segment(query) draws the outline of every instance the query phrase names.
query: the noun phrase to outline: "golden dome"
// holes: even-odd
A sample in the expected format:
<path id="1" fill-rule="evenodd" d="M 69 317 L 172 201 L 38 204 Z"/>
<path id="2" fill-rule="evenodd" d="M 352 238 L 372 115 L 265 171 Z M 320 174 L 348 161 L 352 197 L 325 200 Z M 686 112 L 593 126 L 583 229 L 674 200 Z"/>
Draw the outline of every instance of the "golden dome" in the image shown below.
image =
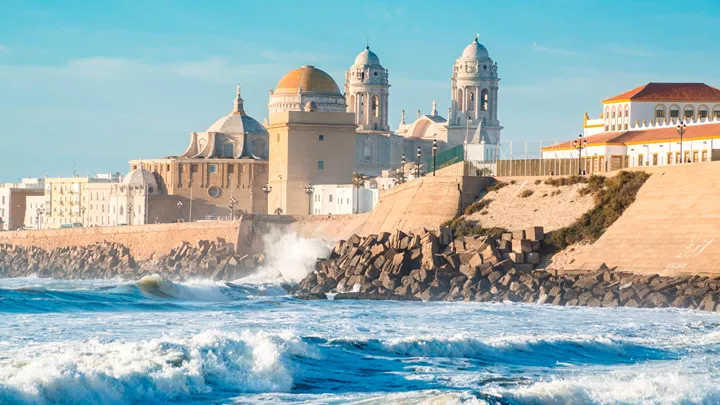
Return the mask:
<path id="1" fill-rule="evenodd" d="M 275 93 L 297 93 L 299 88 L 304 92 L 334 93 L 339 94 L 340 92 L 339 87 L 329 74 L 312 66 L 302 66 L 302 67 L 291 71 L 284 76 L 278 83 L 276 87 Z"/>

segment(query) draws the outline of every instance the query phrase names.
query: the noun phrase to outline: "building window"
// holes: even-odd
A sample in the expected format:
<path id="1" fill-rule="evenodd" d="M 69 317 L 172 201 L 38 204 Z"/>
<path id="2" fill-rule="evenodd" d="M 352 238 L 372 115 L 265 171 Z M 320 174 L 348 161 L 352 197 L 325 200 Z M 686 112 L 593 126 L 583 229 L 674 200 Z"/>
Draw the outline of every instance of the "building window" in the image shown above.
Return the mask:
<path id="1" fill-rule="evenodd" d="M 222 157 L 227 158 L 234 158 L 234 147 L 233 143 L 228 142 L 223 144 L 223 150 Z"/>
<path id="2" fill-rule="evenodd" d="M 675 106 L 672 106 L 670 110 L 670 118 L 679 118 L 680 114 L 680 111 L 679 107 Z"/>
<path id="3" fill-rule="evenodd" d="M 665 117 L 665 108 L 662 106 L 657 106 L 655 110 L 655 118 L 658 119 L 664 119 Z"/>
<path id="4" fill-rule="evenodd" d="M 196 173 L 198 170 L 197 164 L 191 164 L 190 167 L 190 173 Z"/>
<path id="5" fill-rule="evenodd" d="M 325 140 L 325 136 L 321 134 L 321 135 L 318 136 L 318 140 L 320 141 L 324 141 Z"/>
<path id="6" fill-rule="evenodd" d="M 325 161 L 323 160 L 318 160 L 317 169 L 318 167 L 318 173 L 323 173 L 325 168 Z"/>
<path id="7" fill-rule="evenodd" d="M 487 89 L 483 89 L 481 92 L 481 110 L 483 111 L 487 111 L 489 106 L 489 94 Z"/>
<path id="8" fill-rule="evenodd" d="M 694 108 L 691 106 L 686 106 L 684 110 L 684 117 L 687 118 L 693 118 L 694 116 Z"/>
<path id="9" fill-rule="evenodd" d="M 329 197 L 329 202 L 333 202 L 333 195 L 331 194 L 327 197 Z"/>
<path id="10" fill-rule="evenodd" d="M 214 186 L 213 186 L 208 189 L 208 193 L 211 197 L 216 198 L 220 195 L 220 191 L 218 187 Z"/>
<path id="11" fill-rule="evenodd" d="M 698 109 L 698 118 L 704 119 L 708 117 L 708 110 L 707 106 L 700 106 Z"/>
<path id="12" fill-rule="evenodd" d="M 217 164 L 210 164 L 209 167 L 209 173 L 212 174 L 216 173 L 218 172 L 218 168 Z"/>

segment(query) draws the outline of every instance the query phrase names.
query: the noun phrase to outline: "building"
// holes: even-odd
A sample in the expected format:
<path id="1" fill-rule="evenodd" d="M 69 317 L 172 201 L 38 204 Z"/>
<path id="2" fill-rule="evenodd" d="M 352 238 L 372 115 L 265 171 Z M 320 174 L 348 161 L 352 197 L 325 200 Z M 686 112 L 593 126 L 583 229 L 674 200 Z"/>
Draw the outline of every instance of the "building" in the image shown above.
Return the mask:
<path id="1" fill-rule="evenodd" d="M 313 193 L 309 197 L 311 200 L 311 211 L 313 215 L 345 215 L 368 212 L 372 210 L 379 199 L 379 190 L 365 187 L 356 187 L 351 184 L 334 184 L 330 185 L 323 185 L 313 186 Z"/>
<path id="2" fill-rule="evenodd" d="M 43 196 L 45 184 L 45 179 L 39 178 L 24 178 L 18 183 L 0 183 L 0 231 L 5 230 L 11 230 L 24 228 L 27 223 L 25 220 L 28 203 L 28 199 L 31 199 Z"/>
<path id="3" fill-rule="evenodd" d="M 388 122 L 389 110 L 389 73 L 381 64 L 377 55 L 367 47 L 355 59 L 354 63 L 346 72 L 344 88 L 347 111 L 355 114 L 355 121 L 357 125 L 356 148 L 356 164 L 355 171 L 371 177 L 380 176 L 383 170 L 388 170 L 398 166 L 403 152 L 403 138 L 391 132 Z"/>
<path id="4" fill-rule="evenodd" d="M 45 200 L 44 193 L 36 195 L 27 196 L 25 202 L 24 229 L 43 229 L 43 224 L 44 206 Z"/>
<path id="5" fill-rule="evenodd" d="M 702 83 L 649 83 L 624 93 L 604 100 L 600 118 L 592 119 L 585 113 L 583 137 L 578 142 L 582 148 L 582 168 L 587 172 L 609 171 L 627 167 L 665 165 L 669 164 L 702 162 L 720 159 L 720 90 Z M 578 159 L 580 151 L 577 139 L 542 148 L 543 158 L 571 158 Z M 681 142 L 679 126 L 684 129 Z"/>
<path id="6" fill-rule="evenodd" d="M 230 217 L 232 212 L 267 213 L 267 196 L 262 189 L 268 180 L 269 137 L 267 131 L 263 125 L 245 113 L 239 84 L 231 113 L 220 118 L 204 132 L 191 132 L 190 143 L 185 152 L 179 156 L 170 156 L 160 159 L 130 161 L 131 170 L 142 168 L 153 174 L 157 180 L 157 191 L 160 195 L 180 197 L 177 215 L 173 215 L 174 220 L 194 221 L 207 218 Z M 152 223 L 156 218 L 152 213 L 147 219 Z M 168 216 L 159 214 L 156 219 L 160 221 Z"/>
<path id="7" fill-rule="evenodd" d="M 310 211 L 310 198 L 306 189 L 309 185 L 350 184 L 355 167 L 356 123 L 354 114 L 346 111 L 345 99 L 335 81 L 325 72 L 312 66 L 303 66 L 286 74 L 271 93 L 269 105 L 269 117 L 267 129 L 270 134 L 270 148 L 269 179 L 266 188 L 268 192 L 268 211 L 293 215 L 308 215 Z"/>
<path id="8" fill-rule="evenodd" d="M 447 118 L 439 115 L 435 100 L 430 114 L 422 114 L 418 109 L 416 119 L 408 125 L 403 109 L 400 125 L 396 132 L 405 138 L 405 154 L 413 157 L 415 149 L 420 146 L 423 156 L 429 157 L 431 153 L 429 141 L 438 140 L 440 150 L 459 145 L 487 143 L 487 147 L 477 148 L 476 159 L 482 161 L 497 161 L 502 127 L 498 119 L 498 93 L 499 85 L 498 66 L 490 57 L 487 49 L 476 39 L 464 49 L 460 57 L 454 62 L 450 85 L 451 97 Z"/>
<path id="9" fill-rule="evenodd" d="M 114 174 L 103 174 L 92 177 L 88 176 L 84 177 L 79 176 L 51 178 L 45 179 L 45 212 L 43 220 L 44 228 L 58 228 L 64 225 L 88 226 L 90 221 L 88 214 L 90 210 L 90 191 L 108 190 L 113 183 L 117 183 L 122 179 L 118 172 Z"/>

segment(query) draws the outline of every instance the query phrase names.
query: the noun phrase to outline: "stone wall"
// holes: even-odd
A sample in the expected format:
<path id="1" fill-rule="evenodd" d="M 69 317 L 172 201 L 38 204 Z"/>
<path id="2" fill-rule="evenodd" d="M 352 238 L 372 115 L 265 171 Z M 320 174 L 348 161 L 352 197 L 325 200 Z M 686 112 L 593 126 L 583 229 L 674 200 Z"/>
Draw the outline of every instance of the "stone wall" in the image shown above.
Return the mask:
<path id="1" fill-rule="evenodd" d="M 236 247 L 240 245 L 247 245 L 248 231 L 242 227 L 242 221 L 215 221 L 207 222 L 160 224 L 126 226 L 17 231 L 0 232 L 0 244 L 10 244 L 16 246 L 28 247 L 33 246 L 48 251 L 52 251 L 59 248 L 79 246 L 87 246 L 103 242 L 116 243 L 129 249 L 136 261 L 141 261 L 149 259 L 155 254 L 165 254 L 183 242 L 195 243 L 201 240 L 215 240 L 219 238 Z M 246 228 L 251 225 L 246 224 Z"/>

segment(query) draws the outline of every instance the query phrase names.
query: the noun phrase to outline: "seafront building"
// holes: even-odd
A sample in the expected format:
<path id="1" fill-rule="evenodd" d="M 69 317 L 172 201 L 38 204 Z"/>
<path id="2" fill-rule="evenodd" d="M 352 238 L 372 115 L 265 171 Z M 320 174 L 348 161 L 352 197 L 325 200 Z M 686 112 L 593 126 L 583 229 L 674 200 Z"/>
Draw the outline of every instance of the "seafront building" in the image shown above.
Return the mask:
<path id="1" fill-rule="evenodd" d="M 666 165 L 671 164 L 703 162 L 720 159 L 720 90 L 702 83 L 649 83 L 602 101 L 603 109 L 599 118 L 592 119 L 585 113 L 582 137 L 542 148 L 543 159 L 570 158 L 578 159 L 581 152 L 582 166 L 588 173 L 610 171 L 628 167 Z"/>
<path id="2" fill-rule="evenodd" d="M 44 207 L 43 226 L 47 228 L 58 228 L 64 226 L 85 226 L 89 223 L 90 199 L 90 191 L 109 190 L 111 184 L 120 182 L 121 178 L 119 173 L 112 174 L 100 174 L 93 176 L 81 176 L 46 178 L 44 185 L 45 202 Z"/>
<path id="3" fill-rule="evenodd" d="M 33 198 L 42 197 L 44 193 L 45 179 L 41 178 L 24 178 L 18 183 L 0 183 L 0 231 L 19 229 L 26 227 L 27 222 L 25 220 L 28 204 L 28 200 Z"/>

